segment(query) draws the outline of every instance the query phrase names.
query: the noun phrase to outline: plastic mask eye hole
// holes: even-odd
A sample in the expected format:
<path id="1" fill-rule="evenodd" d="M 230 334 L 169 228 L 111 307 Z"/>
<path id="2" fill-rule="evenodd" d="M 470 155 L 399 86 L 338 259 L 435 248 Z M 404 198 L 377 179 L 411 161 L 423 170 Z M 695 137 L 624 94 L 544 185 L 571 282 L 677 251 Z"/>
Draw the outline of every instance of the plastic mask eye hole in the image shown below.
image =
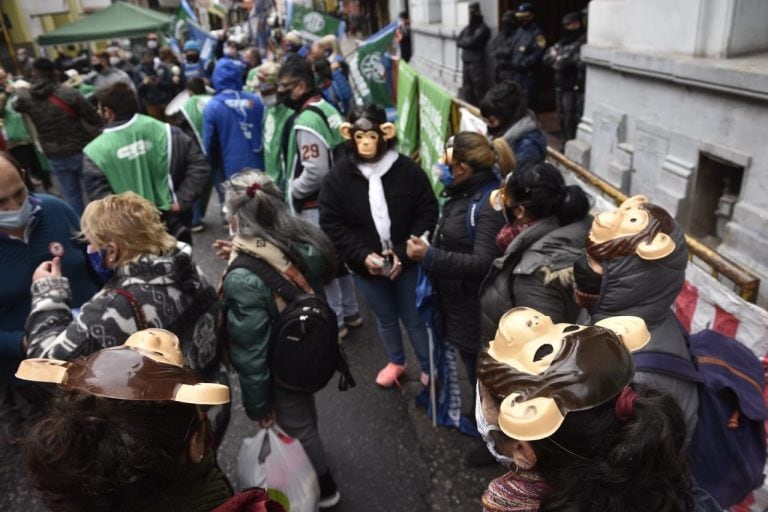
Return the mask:
<path id="1" fill-rule="evenodd" d="M 546 344 L 539 347 L 536 351 L 534 355 L 533 361 L 536 362 L 541 360 L 552 353 L 554 349 L 551 344 Z"/>
<path id="2" fill-rule="evenodd" d="M 572 332 L 580 329 L 580 326 L 576 325 L 570 325 L 566 327 L 561 331 L 564 333 Z"/>
<path id="3" fill-rule="evenodd" d="M 634 223 L 637 222 L 637 218 L 634 218 L 634 217 L 630 219 L 630 222 Z"/>

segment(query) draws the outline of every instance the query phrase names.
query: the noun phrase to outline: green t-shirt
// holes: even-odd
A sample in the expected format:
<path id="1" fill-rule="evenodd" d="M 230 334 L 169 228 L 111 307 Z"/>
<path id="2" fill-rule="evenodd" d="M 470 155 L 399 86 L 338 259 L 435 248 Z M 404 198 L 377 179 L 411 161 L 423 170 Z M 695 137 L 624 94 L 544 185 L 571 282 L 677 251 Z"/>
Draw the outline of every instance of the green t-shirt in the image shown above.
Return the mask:
<path id="1" fill-rule="evenodd" d="M 24 122 L 23 115 L 13 109 L 12 105 L 13 101 L 13 97 L 7 101 L 3 115 L 5 138 L 8 143 L 21 142 L 30 142 L 32 138 Z"/>
<path id="2" fill-rule="evenodd" d="M 172 181 L 170 177 L 171 145 L 171 126 L 147 116 L 136 114 L 131 120 L 119 126 L 104 129 L 103 133 L 85 147 L 83 152 L 102 170 L 114 193 L 119 194 L 128 191 L 132 191 L 150 201 L 161 211 L 169 211 L 175 200 Z"/>

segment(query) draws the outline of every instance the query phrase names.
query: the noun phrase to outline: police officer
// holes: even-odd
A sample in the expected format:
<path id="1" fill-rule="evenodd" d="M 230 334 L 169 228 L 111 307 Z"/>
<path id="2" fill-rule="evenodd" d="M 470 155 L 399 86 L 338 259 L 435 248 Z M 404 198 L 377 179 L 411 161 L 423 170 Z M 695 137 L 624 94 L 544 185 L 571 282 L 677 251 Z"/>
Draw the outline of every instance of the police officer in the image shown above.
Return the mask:
<path id="1" fill-rule="evenodd" d="M 509 79 L 514 79 L 513 74 L 512 59 L 515 47 L 513 39 L 515 34 L 516 24 L 515 12 L 512 10 L 506 10 L 502 17 L 502 30 L 491 40 L 490 47 L 490 53 L 494 60 L 494 78 L 496 83 Z"/>
<path id="2" fill-rule="evenodd" d="M 538 90 L 538 70 L 546 45 L 546 40 L 539 26 L 534 20 L 534 7 L 532 3 L 526 2 L 518 6 L 515 15 L 519 25 L 513 37 L 513 53 L 512 58 L 513 80 L 519 84 L 527 96 L 529 108 L 535 108 Z"/>
<path id="3" fill-rule="evenodd" d="M 462 49 L 463 74 L 462 85 L 464 100 L 475 106 L 484 95 L 487 89 L 485 49 L 491 34 L 489 27 L 484 23 L 478 2 L 471 2 L 469 6 L 469 24 L 461 31 L 457 40 L 457 46 Z"/>
<path id="4" fill-rule="evenodd" d="M 569 140 L 574 138 L 583 107 L 585 73 L 583 64 L 580 60 L 580 48 L 586 41 L 586 35 L 583 29 L 580 13 L 573 12 L 565 15 L 562 21 L 562 29 L 561 38 L 551 47 L 547 51 L 543 58 L 545 64 L 555 71 L 556 105 L 561 128 L 564 132 L 565 140 Z"/>

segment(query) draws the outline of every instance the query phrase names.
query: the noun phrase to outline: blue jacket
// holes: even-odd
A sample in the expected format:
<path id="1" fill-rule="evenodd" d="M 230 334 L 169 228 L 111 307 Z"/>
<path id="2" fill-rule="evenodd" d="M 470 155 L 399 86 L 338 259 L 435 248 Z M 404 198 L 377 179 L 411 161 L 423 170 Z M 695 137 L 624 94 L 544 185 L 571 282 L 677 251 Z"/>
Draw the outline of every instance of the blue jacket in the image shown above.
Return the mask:
<path id="1" fill-rule="evenodd" d="M 323 97 L 332 104 L 345 116 L 349 113 L 351 107 L 350 103 L 353 97 L 352 89 L 349 82 L 344 75 L 342 69 L 335 69 L 332 74 L 332 82 L 322 88 Z"/>
<path id="2" fill-rule="evenodd" d="M 226 57 L 219 60 L 215 67 L 212 79 L 216 94 L 206 105 L 203 115 L 203 143 L 205 153 L 214 168 L 222 170 L 226 179 L 246 167 L 260 169 L 264 168 L 262 141 L 262 129 L 264 109 L 261 99 L 255 95 L 242 91 L 243 83 L 242 75 L 244 65 L 240 62 Z"/>

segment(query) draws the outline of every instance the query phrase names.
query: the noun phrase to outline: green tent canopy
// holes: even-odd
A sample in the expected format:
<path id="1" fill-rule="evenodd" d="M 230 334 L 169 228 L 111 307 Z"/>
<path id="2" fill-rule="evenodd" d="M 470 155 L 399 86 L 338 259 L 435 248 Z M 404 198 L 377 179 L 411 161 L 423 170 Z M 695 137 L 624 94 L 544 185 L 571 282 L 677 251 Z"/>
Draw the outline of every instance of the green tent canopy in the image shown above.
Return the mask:
<path id="1" fill-rule="evenodd" d="M 164 31 L 168 29 L 171 19 L 170 15 L 156 11 L 139 7 L 119 0 L 109 7 L 86 16 L 76 21 L 39 36 L 37 41 L 41 45 L 65 44 L 110 39 L 120 37 L 139 37 L 151 32 Z"/>

